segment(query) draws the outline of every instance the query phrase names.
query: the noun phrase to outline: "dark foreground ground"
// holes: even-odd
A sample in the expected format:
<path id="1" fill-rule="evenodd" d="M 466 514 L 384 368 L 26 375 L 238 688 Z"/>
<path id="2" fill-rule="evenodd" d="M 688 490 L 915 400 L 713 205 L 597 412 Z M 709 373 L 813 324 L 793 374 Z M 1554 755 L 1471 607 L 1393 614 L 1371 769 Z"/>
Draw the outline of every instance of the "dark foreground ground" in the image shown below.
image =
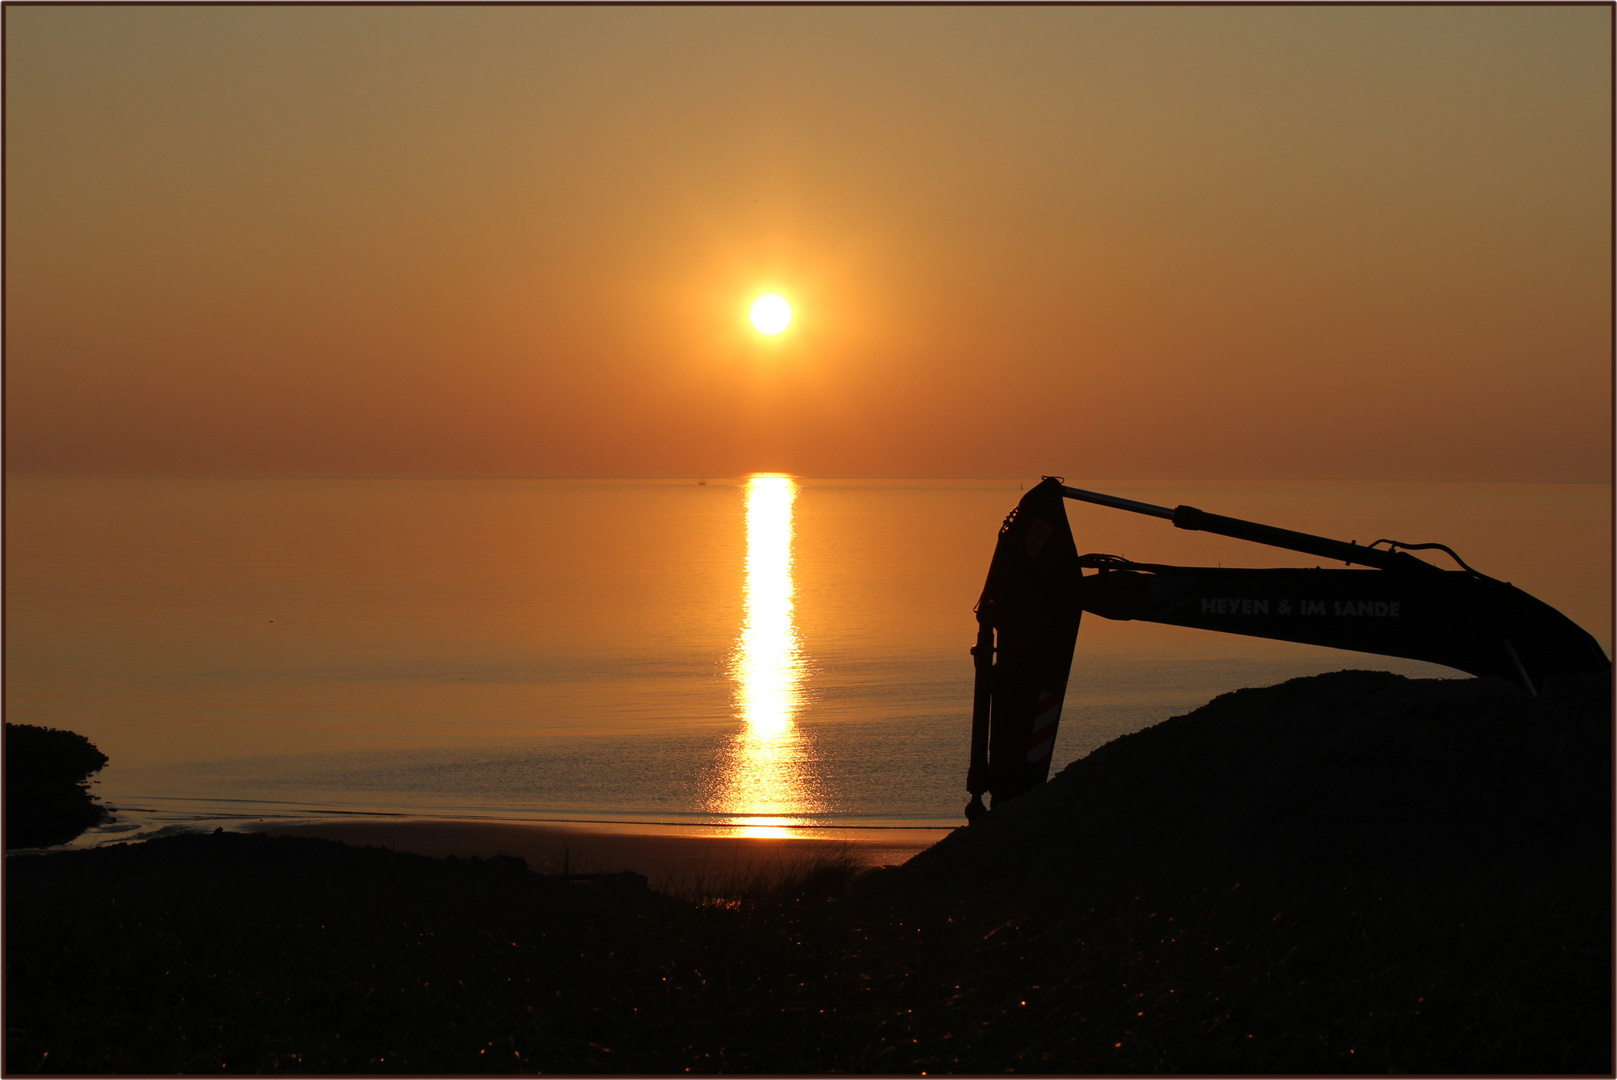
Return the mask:
<path id="1" fill-rule="evenodd" d="M 1604 680 L 1553 683 L 1536 702 L 1495 681 L 1433 682 L 1351 671 L 1233 695 L 1108 746 L 898 869 L 866 874 L 832 858 L 773 879 L 708 883 L 705 895 L 664 896 L 630 877 L 566 880 L 529 873 L 519 861 L 433 859 L 312 839 L 222 834 L 6 860 L 6 1071 L 793 1072 L 1478 1072 L 1611 1074 L 1610 703 Z"/>

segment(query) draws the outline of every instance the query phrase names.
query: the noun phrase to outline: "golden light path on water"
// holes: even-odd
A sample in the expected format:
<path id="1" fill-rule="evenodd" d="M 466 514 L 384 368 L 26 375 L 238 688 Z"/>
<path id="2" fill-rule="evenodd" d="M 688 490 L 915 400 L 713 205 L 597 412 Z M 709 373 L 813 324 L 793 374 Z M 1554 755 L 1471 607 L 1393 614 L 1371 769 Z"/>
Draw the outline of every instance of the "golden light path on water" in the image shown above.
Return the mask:
<path id="1" fill-rule="evenodd" d="M 817 808 L 804 760 L 805 741 L 794 721 L 800 705 L 804 660 L 794 616 L 793 516 L 798 487 L 790 477 L 762 474 L 749 477 L 745 490 L 746 551 L 743 622 L 731 663 L 737 714 L 744 723 L 734 742 L 713 811 L 745 819 L 743 834 L 755 836 L 786 836 L 793 817 Z"/>

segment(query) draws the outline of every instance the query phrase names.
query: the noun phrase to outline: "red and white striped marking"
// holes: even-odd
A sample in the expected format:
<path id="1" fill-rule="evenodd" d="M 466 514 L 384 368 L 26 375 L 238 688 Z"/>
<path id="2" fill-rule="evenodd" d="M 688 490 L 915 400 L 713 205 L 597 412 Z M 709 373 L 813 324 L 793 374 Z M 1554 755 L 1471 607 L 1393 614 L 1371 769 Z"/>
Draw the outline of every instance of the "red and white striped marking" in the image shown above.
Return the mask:
<path id="1" fill-rule="evenodd" d="M 1033 764 L 1043 763 L 1047 765 L 1053 754 L 1053 748 L 1063 697 L 1063 690 L 1044 690 L 1039 693 L 1030 739 L 1027 761 Z"/>

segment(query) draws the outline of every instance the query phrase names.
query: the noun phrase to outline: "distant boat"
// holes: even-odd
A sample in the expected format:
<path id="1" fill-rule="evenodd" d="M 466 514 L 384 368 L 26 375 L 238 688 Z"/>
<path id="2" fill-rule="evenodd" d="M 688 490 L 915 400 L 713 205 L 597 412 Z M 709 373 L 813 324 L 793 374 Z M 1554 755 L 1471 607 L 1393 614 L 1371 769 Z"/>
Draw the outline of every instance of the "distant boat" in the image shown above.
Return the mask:
<path id="1" fill-rule="evenodd" d="M 706 481 L 705 480 L 705 475 L 697 481 L 698 486 L 705 486 Z"/>

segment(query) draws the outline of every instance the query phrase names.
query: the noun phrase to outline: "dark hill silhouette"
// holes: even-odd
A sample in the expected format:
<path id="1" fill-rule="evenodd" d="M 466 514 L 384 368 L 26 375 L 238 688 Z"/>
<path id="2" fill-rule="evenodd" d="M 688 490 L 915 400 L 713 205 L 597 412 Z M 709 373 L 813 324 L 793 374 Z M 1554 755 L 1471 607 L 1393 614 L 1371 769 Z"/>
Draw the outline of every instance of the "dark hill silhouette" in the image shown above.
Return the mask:
<path id="1" fill-rule="evenodd" d="M 870 923 L 906 926 L 914 943 L 900 999 L 945 979 L 954 1025 L 911 1022 L 903 1034 L 947 1054 L 917 1057 L 918 1067 L 1053 1072 L 1329 1073 L 1376 1072 L 1611 1073 L 1611 710 L 1609 681 L 1599 676 L 1554 679 L 1536 700 L 1503 679 L 1411 680 L 1385 673 L 1347 671 L 1224 695 L 1197 710 L 1112 742 L 899 867 L 868 876 L 861 884 Z"/>
<path id="2" fill-rule="evenodd" d="M 1259 878 L 1295 880 L 1312 876 L 1470 874 L 1590 858 L 1608 867 L 1611 831 L 1610 682 L 1596 675 L 1554 679 L 1537 700 L 1504 679 L 1414 680 L 1383 672 L 1344 671 L 1221 696 L 1197 710 L 1109 743 L 1068 767 L 1044 786 L 994 811 L 882 878 L 882 891 L 969 893 L 1174 879 L 1210 885 Z"/>

